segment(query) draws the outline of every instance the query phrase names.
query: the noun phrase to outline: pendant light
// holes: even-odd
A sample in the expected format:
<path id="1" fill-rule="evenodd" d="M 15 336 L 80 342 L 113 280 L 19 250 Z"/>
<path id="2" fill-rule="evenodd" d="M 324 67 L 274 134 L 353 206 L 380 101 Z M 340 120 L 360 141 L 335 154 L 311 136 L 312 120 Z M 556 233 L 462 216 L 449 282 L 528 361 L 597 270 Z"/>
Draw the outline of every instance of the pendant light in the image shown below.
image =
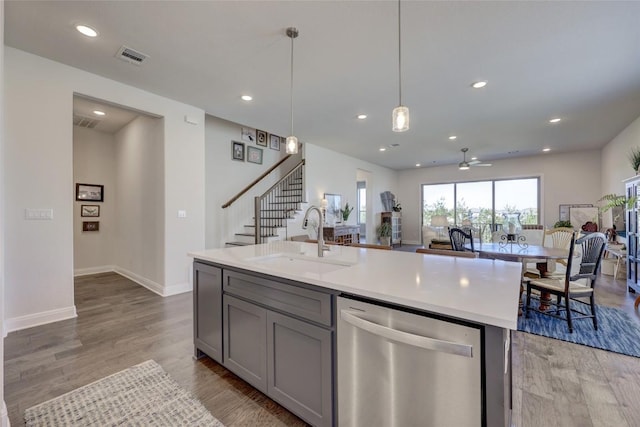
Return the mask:
<path id="1" fill-rule="evenodd" d="M 392 130 L 395 132 L 403 132 L 409 130 L 409 110 L 407 106 L 402 105 L 402 81 L 401 58 L 401 13 L 400 0 L 398 0 L 398 64 L 399 76 L 398 80 L 399 86 L 399 105 L 393 109 L 392 120 L 393 125 Z"/>
<path id="2" fill-rule="evenodd" d="M 293 133 L 293 81 L 294 59 L 294 39 L 298 37 L 299 33 L 295 27 L 290 27 L 286 29 L 286 34 L 291 40 L 291 68 L 290 91 L 290 110 L 291 114 L 290 121 L 290 136 L 286 137 L 285 149 L 287 154 L 298 154 L 298 139 Z"/>

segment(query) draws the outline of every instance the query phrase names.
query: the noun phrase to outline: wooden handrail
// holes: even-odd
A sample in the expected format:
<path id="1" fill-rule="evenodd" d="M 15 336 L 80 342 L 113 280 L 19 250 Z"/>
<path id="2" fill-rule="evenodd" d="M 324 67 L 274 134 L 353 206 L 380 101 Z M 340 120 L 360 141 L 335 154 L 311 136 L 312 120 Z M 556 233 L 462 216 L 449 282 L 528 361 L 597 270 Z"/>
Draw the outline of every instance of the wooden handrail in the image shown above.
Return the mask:
<path id="1" fill-rule="evenodd" d="M 271 167 L 262 174 L 251 183 L 243 189 L 237 194 L 224 204 L 222 206 L 223 210 L 228 207 L 259 182 L 271 173 L 275 169 L 283 163 L 290 157 L 293 155 L 289 154 Z"/>

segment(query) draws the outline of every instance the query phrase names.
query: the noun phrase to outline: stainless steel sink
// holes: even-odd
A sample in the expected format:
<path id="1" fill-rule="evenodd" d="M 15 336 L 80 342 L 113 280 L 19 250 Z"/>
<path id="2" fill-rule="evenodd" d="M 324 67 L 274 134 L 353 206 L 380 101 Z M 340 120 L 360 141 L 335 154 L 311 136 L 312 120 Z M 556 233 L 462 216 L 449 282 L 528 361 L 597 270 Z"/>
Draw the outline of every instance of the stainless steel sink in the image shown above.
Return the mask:
<path id="1" fill-rule="evenodd" d="M 250 262 L 266 266 L 292 273 L 300 274 L 311 273 L 322 274 L 350 267 L 356 264 L 344 260 L 327 257 L 320 257 L 302 254 L 282 253 L 246 259 Z"/>

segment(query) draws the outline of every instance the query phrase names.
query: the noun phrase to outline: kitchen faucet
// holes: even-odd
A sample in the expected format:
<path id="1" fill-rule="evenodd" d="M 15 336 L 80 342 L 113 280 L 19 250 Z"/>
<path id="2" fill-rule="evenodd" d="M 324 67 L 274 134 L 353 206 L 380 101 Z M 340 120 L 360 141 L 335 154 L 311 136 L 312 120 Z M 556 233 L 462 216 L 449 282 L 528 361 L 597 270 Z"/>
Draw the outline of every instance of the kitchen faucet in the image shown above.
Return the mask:
<path id="1" fill-rule="evenodd" d="M 317 211 L 319 218 L 319 223 L 317 233 L 318 257 L 323 257 L 324 251 L 330 248 L 324 244 L 323 231 L 323 224 L 324 220 L 323 218 L 322 209 L 312 205 L 306 210 L 303 221 L 302 229 L 307 229 L 308 223 L 308 217 L 310 212 L 314 210 Z"/>

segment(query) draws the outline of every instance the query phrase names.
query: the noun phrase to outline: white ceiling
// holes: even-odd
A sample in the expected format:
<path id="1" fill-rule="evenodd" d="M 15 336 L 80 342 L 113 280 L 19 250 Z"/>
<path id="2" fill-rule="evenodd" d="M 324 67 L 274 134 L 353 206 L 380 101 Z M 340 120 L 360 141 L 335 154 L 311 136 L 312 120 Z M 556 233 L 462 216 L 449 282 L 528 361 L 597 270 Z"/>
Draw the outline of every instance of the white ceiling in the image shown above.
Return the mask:
<path id="1" fill-rule="evenodd" d="M 119 107 L 102 101 L 80 96 L 74 96 L 73 101 L 73 110 L 74 118 L 78 116 L 89 120 L 95 122 L 94 130 L 106 133 L 114 134 L 141 114 L 132 110 Z M 100 117 L 93 112 L 97 110 L 106 114 Z"/>
<path id="2" fill-rule="evenodd" d="M 398 103 L 397 1 L 210 1 L 206 2 L 34 1 L 5 1 L 5 44 L 202 108 L 209 114 L 285 136 L 289 133 L 289 73 L 290 39 L 285 36 L 285 28 L 296 25 L 300 32 L 295 45 L 294 133 L 302 140 L 395 169 L 412 168 L 418 162 L 424 165 L 457 164 L 461 159 L 460 147 L 470 147 L 469 154 L 485 161 L 539 153 L 544 146 L 558 152 L 602 147 L 640 114 L 640 2 L 427 2 L 402 0 L 403 101 L 411 111 L 411 130 L 399 134 L 391 132 L 391 111 Z M 114 58 L 122 44 L 151 56 L 137 67 Z M 99 31 L 99 37 L 91 40 L 74 31 L 75 23 L 86 23 Z M 482 79 L 490 83 L 482 90 L 470 89 L 471 82 Z M 250 104 L 239 99 L 245 92 L 255 97 Z M 546 120 L 557 115 L 563 122 L 551 126 Z M 369 115 L 363 122 L 355 118 L 361 112 Z M 382 154 L 378 148 L 399 143 Z M 459 137 L 454 143 L 447 139 L 452 133 Z"/>

